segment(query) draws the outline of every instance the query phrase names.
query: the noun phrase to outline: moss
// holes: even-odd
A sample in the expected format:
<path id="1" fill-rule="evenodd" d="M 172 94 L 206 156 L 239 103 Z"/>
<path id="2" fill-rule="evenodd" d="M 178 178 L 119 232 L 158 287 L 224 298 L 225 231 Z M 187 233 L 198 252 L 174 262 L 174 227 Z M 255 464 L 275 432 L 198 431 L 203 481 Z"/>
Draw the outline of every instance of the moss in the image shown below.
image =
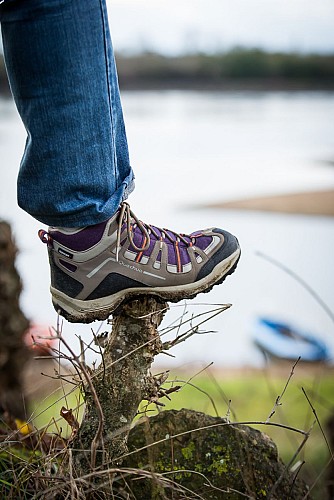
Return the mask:
<path id="1" fill-rule="evenodd" d="M 223 473 L 227 473 L 229 470 L 228 465 L 228 461 L 223 458 L 216 460 L 206 469 L 210 472 L 215 472 L 222 476 Z"/>
<path id="2" fill-rule="evenodd" d="M 181 449 L 181 452 L 183 456 L 186 460 L 191 460 L 193 457 L 195 449 L 195 444 L 192 440 L 187 447 Z"/>
<path id="3" fill-rule="evenodd" d="M 221 490 L 230 491 L 224 494 L 224 500 L 239 500 L 241 494 L 250 495 L 257 499 L 266 498 L 277 480 L 284 470 L 284 466 L 277 456 L 276 449 L 271 440 L 261 432 L 246 426 L 236 425 L 227 425 L 224 419 L 211 417 L 202 413 L 188 410 L 174 411 L 161 412 L 158 416 L 149 419 L 149 443 L 145 441 L 147 437 L 141 425 L 134 427 L 130 434 L 129 449 L 144 448 L 139 454 L 141 462 L 150 463 L 145 445 L 156 441 L 157 445 L 149 448 L 156 473 L 175 472 L 167 476 L 189 491 L 193 491 L 204 499 L 217 500 L 221 499 Z M 131 487 L 137 498 L 152 498 L 152 481 L 148 478 L 141 481 L 133 481 Z M 291 477 L 287 473 L 272 498 L 274 500 L 285 498 L 291 493 Z M 302 499 L 306 492 L 305 485 L 297 480 L 293 488 L 294 500 Z M 136 454 L 132 454 L 124 465 L 134 467 L 139 458 Z M 164 497 L 157 498 L 169 498 L 169 493 L 165 486 Z M 178 438 L 171 438 L 178 433 Z"/>

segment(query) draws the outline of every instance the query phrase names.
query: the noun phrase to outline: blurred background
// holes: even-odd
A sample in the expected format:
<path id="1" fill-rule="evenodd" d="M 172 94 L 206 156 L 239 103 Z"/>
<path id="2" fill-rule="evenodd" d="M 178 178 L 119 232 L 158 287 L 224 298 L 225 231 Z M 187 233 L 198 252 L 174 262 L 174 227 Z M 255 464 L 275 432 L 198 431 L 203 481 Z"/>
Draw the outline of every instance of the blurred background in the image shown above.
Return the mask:
<path id="1" fill-rule="evenodd" d="M 212 362 L 222 366 L 262 366 L 264 358 L 253 342 L 259 330 L 257 321 L 264 317 L 289 324 L 299 332 L 307 332 L 326 344 L 326 356 L 332 363 L 334 348 L 333 321 L 314 298 L 290 275 L 258 255 L 259 251 L 283 264 L 305 281 L 333 312 L 334 308 L 333 282 L 334 149 L 333 121 L 334 111 L 334 4 L 328 0 L 312 3 L 302 0 L 291 2 L 236 1 L 232 4 L 224 0 L 169 0 L 122 0 L 109 2 L 109 16 L 117 62 L 132 164 L 135 169 L 137 188 L 130 201 L 134 210 L 144 220 L 183 232 L 190 232 L 201 227 L 222 226 L 240 238 L 243 254 L 236 274 L 219 287 L 189 303 L 190 313 L 197 313 L 204 303 L 233 303 L 232 308 L 211 322 L 209 328 L 219 333 L 198 337 L 176 349 L 175 365 Z M 48 296 L 49 274 L 45 249 L 35 235 L 40 225 L 16 207 L 16 177 L 25 141 L 25 133 L 8 90 L 3 62 L 1 57 L 0 139 L 1 175 L 0 215 L 12 224 L 20 251 L 18 262 L 24 285 L 22 306 L 27 316 L 39 324 L 54 325 L 57 320 Z M 89 328 L 65 323 L 62 331 L 73 342 L 74 333 L 90 338 Z M 172 322 L 178 317 L 183 306 L 173 306 L 165 321 Z"/>
<path id="2" fill-rule="evenodd" d="M 334 305 L 334 132 L 334 3 L 330 0 L 307 1 L 255 0 L 115 0 L 109 2 L 109 17 L 116 56 L 132 164 L 136 174 L 136 189 L 130 199 L 131 207 L 142 220 L 183 232 L 219 225 L 237 235 L 242 246 L 242 256 L 236 273 L 211 292 L 185 304 L 172 305 L 162 328 L 202 312 L 213 310 L 214 304 L 233 303 L 232 307 L 201 328 L 212 332 L 196 336 L 172 350 L 176 358 L 158 357 L 157 366 L 172 368 L 175 373 L 193 374 L 213 361 L 213 366 L 198 383 L 218 400 L 222 414 L 226 411 L 226 401 L 232 397 L 235 413 L 241 418 L 263 418 L 280 392 L 295 360 L 301 355 L 305 365 L 299 365 L 297 381 L 288 396 L 288 404 L 280 414 L 281 420 L 304 426 L 310 424 L 312 415 L 298 385 L 307 385 L 325 420 L 333 413 Z M 42 226 L 16 206 L 16 178 L 25 142 L 25 133 L 9 93 L 3 61 L 0 54 L 0 217 L 11 223 L 19 250 L 17 265 L 23 281 L 22 308 L 31 322 L 54 328 L 58 322 L 49 297 L 49 272 L 46 250 L 37 237 L 37 230 Z M 108 329 L 107 324 L 75 325 L 63 321 L 62 333 L 77 350 L 79 334 L 87 343 L 92 339 L 91 328 L 96 332 Z M 313 467 L 306 472 L 314 478 L 324 469 L 327 451 L 319 430 L 308 455 L 313 457 Z M 174 406 L 195 406 L 211 412 L 210 402 L 184 390 L 172 400 Z M 280 451 L 287 460 L 298 445 L 288 436 Z M 258 375 L 272 366 L 270 379 Z M 97 356 L 89 350 L 86 361 L 92 362 Z M 222 378 L 226 397 L 222 395 Z"/>

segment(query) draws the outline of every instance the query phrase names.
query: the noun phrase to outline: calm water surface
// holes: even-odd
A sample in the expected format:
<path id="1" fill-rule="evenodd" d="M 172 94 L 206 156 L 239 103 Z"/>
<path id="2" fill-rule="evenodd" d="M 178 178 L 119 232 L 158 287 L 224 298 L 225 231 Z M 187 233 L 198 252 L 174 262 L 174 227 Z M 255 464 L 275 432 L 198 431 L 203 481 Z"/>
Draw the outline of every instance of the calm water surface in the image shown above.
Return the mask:
<path id="1" fill-rule="evenodd" d="M 256 255 L 259 250 L 283 263 L 307 281 L 334 311 L 334 218 L 239 211 L 207 210 L 192 208 L 203 203 L 257 195 L 334 187 L 334 137 L 333 133 L 334 93 L 288 93 L 282 92 L 248 93 L 165 92 L 136 92 L 124 93 L 123 100 L 131 157 L 136 174 L 137 189 L 130 199 L 133 209 L 143 220 L 184 232 L 211 226 L 222 226 L 239 236 L 243 252 L 237 272 L 221 286 L 189 303 L 189 314 L 203 311 L 205 303 L 232 303 L 234 307 L 209 323 L 207 328 L 218 332 L 194 337 L 174 350 L 175 360 L 164 357 L 159 361 L 170 366 L 192 366 L 213 361 L 218 365 L 260 365 L 263 359 L 251 343 L 256 316 L 266 314 L 289 321 L 316 334 L 328 343 L 334 356 L 334 325 L 308 293 L 288 275 Z M 37 239 L 37 230 L 42 226 L 16 207 L 16 177 L 26 135 L 11 101 L 0 101 L 0 216 L 12 223 L 20 253 L 18 263 L 24 286 L 21 305 L 31 320 L 54 326 L 57 320 L 49 299 L 49 273 L 45 248 Z M 88 341 L 91 335 L 89 326 L 74 325 L 64 322 L 63 333 L 75 345 L 77 333 Z M 164 327 L 182 315 L 183 307 L 173 307 L 167 315 Z"/>

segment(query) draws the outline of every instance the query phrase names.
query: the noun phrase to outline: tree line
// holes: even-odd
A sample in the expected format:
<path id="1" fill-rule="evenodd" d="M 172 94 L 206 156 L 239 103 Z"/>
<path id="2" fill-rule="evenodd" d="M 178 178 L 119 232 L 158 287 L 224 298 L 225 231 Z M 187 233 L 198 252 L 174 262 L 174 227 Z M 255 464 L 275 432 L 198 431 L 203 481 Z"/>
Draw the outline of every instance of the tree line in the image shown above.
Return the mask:
<path id="1" fill-rule="evenodd" d="M 116 54 L 121 88 L 211 88 L 276 88 L 299 89 L 311 88 L 328 89 L 334 88 L 334 54 L 275 53 L 257 49 L 235 48 L 227 52 L 210 54 L 204 53 L 187 54 L 171 57 L 151 52 L 134 55 Z M 2 54 L 0 57 L 0 93 L 9 94 L 9 90 L 4 63 Z"/>

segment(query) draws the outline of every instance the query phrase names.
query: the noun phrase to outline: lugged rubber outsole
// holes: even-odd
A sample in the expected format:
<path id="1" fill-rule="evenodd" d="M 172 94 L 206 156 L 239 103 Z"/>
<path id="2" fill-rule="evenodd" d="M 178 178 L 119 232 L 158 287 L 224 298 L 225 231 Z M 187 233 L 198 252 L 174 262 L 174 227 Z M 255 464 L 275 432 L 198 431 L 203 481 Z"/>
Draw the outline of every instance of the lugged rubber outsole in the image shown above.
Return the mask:
<path id="1" fill-rule="evenodd" d="M 238 264 L 241 252 L 239 247 L 230 257 L 217 265 L 209 275 L 196 282 L 187 285 L 183 285 L 176 287 L 146 288 L 140 288 L 126 289 L 109 297 L 105 297 L 91 301 L 76 300 L 51 287 L 52 301 L 57 312 L 70 322 L 90 323 L 96 320 L 105 320 L 125 303 L 144 295 L 157 297 L 163 301 L 175 303 L 185 299 L 193 299 L 200 293 L 207 293 L 211 291 L 214 286 L 223 283 L 227 276 L 233 274 Z"/>

